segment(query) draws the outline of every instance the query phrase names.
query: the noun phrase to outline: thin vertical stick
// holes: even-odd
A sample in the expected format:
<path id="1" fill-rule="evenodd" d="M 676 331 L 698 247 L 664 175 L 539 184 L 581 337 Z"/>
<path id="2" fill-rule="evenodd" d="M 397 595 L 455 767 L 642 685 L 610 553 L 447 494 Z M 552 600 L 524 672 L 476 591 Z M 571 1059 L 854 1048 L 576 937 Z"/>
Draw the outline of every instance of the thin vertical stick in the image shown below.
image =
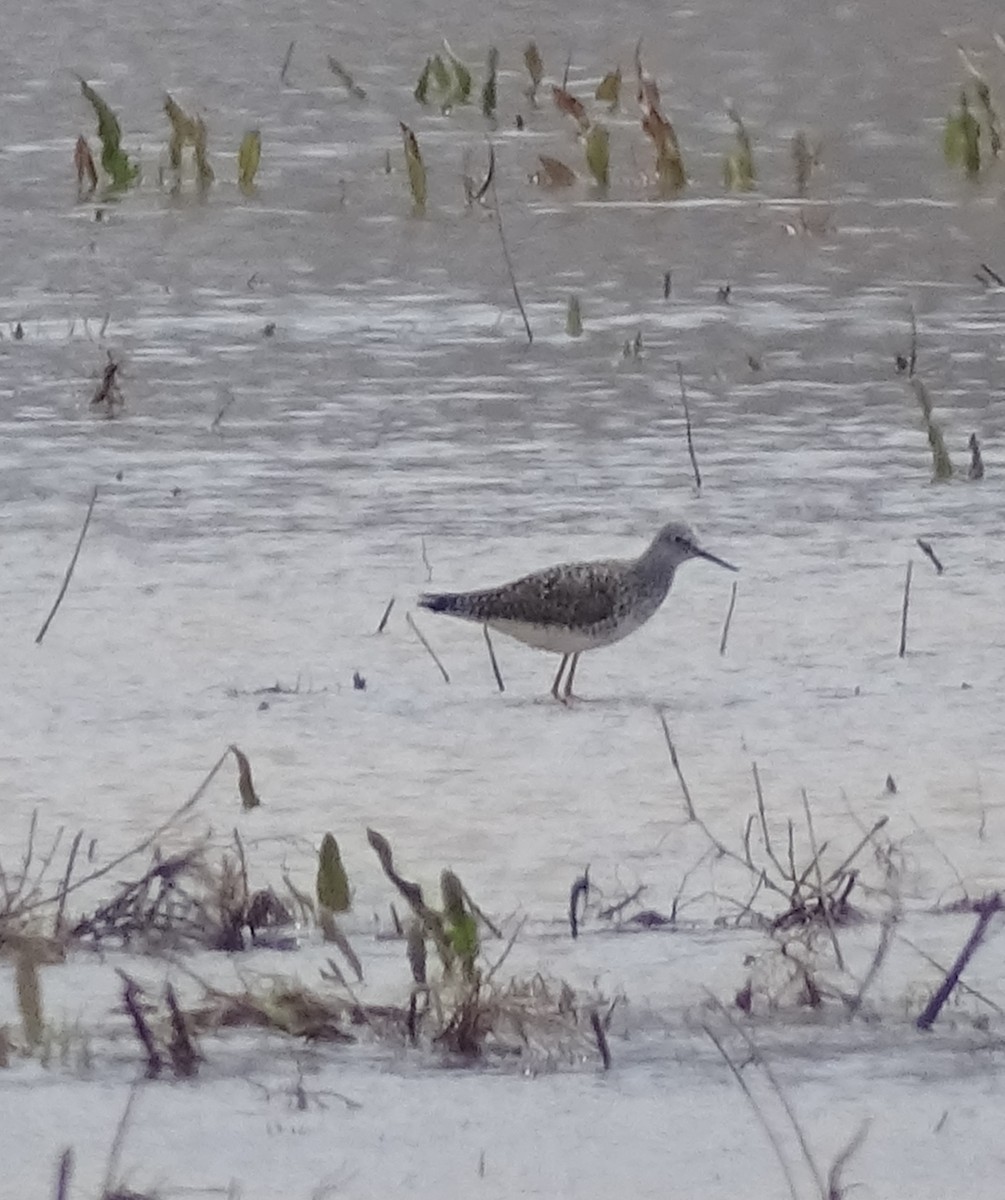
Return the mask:
<path id="1" fill-rule="evenodd" d="M 990 922 L 995 915 L 1004 910 L 1000 894 L 996 893 L 975 905 L 975 909 L 978 913 L 978 920 L 968 939 L 940 985 L 923 1011 L 916 1020 L 916 1027 L 923 1031 L 928 1030 L 934 1022 L 946 1001 L 957 984 L 963 971 L 976 950 L 980 946 Z"/>
<path id="2" fill-rule="evenodd" d="M 406 613 L 406 621 L 412 629 L 439 669 L 446 683 L 450 684 L 450 678 L 448 673 L 439 658 L 422 632 L 413 619 L 411 613 Z"/>
<path id="3" fill-rule="evenodd" d="M 495 218 L 503 255 L 507 269 L 514 297 L 524 325 L 529 344 L 533 344 L 533 333 L 519 291 L 512 262 L 505 238 L 496 183 L 493 181 L 491 189 L 492 193 Z"/>
<path id="4" fill-rule="evenodd" d="M 679 359 L 676 364 L 685 418 L 687 446 L 695 481 L 697 492 L 701 490 L 702 482 L 693 442 L 691 422 L 682 366 Z"/>
<path id="5" fill-rule="evenodd" d="M 735 606 L 737 594 L 737 584 L 734 580 L 732 584 L 730 601 L 727 612 L 722 631 L 719 648 L 720 656 L 724 656 L 726 652 L 728 635 Z"/>
<path id="6" fill-rule="evenodd" d="M 58 906 L 54 921 L 53 936 L 58 938 L 61 934 L 67 894 L 76 858 L 83 835 L 82 828 L 76 835 L 71 847 L 68 857 L 62 885 L 59 895 Z"/>
<path id="7" fill-rule="evenodd" d="M 803 788 L 801 793 L 810 845 L 816 877 L 820 908 L 828 930 L 835 956 L 836 963 L 841 972 L 846 969 L 831 911 L 829 901 L 829 897 L 825 891 L 819 854 L 807 791 Z"/>
<path id="8" fill-rule="evenodd" d="M 489 654 L 491 664 L 500 693 L 505 691 L 504 682 L 498 664 L 490 637 L 488 623 L 483 624 L 483 631 Z"/>
<path id="9" fill-rule="evenodd" d="M 661 710 L 657 710 L 664 734 L 672 765 L 675 771 L 683 793 L 687 815 L 689 821 L 696 821 L 697 819 L 689 789 L 683 776 L 676 751 L 665 716 Z"/>
<path id="10" fill-rule="evenodd" d="M 58 594 L 51 609 L 35 639 L 36 646 L 41 643 L 66 593 L 81 550 L 82 546 L 91 518 L 98 494 L 98 489 L 96 485 L 93 490 L 78 540 Z"/>
<path id="11" fill-rule="evenodd" d="M 910 320 L 910 349 L 908 363 L 908 377 L 913 378 L 916 372 L 918 348 L 918 336 L 916 315 L 913 303 L 910 308 L 909 318 Z"/>
<path id="12" fill-rule="evenodd" d="M 59 1164 L 55 1196 L 55 1200 L 69 1200 L 70 1193 L 69 1189 L 73 1170 L 73 1153 L 72 1148 L 67 1148 L 62 1153 Z"/>
<path id="13" fill-rule="evenodd" d="M 133 1083 L 129 1093 L 127 1103 L 119 1122 L 109 1152 L 106 1168 L 104 1184 L 102 1190 L 101 1195 L 111 1195 L 117 1173 L 127 1131 L 130 1123 L 135 1102 L 138 1095 L 139 1081 Z"/>
<path id="14" fill-rule="evenodd" d="M 383 632 L 386 626 L 395 602 L 395 598 L 393 596 L 387 604 L 376 631 L 379 634 Z"/>
<path id="15" fill-rule="evenodd" d="M 287 82 L 287 73 L 293 56 L 296 40 L 290 42 L 282 65 L 280 77 L 281 83 L 285 86 Z"/>
<path id="16" fill-rule="evenodd" d="M 898 653 L 900 658 L 906 657 L 907 630 L 913 562 L 909 560 L 906 571 L 902 607 L 899 649 Z"/>
<path id="17" fill-rule="evenodd" d="M 712 1042 L 730 1071 L 750 1105 L 768 1140 L 785 1177 L 792 1200 L 798 1200 L 799 1195 L 791 1168 L 778 1136 L 769 1122 L 767 1117 L 737 1065 L 733 1061 L 722 1043 L 709 1026 L 702 1024 L 702 1030 Z"/>

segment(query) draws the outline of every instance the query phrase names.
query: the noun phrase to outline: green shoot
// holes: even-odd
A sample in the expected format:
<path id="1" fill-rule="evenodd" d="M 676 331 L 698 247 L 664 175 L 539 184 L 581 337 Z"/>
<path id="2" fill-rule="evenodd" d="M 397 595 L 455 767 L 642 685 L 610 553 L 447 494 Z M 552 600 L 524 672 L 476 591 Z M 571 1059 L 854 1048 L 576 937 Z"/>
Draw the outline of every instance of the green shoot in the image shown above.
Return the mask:
<path id="1" fill-rule="evenodd" d="M 101 164 L 105 172 L 109 177 L 112 191 L 124 190 L 136 182 L 139 176 L 139 167 L 131 163 L 128 157 L 121 147 L 121 127 L 115 114 L 102 98 L 82 77 L 80 82 L 83 95 L 91 105 L 97 117 L 98 123 L 98 136 L 102 144 Z"/>
<path id="2" fill-rule="evenodd" d="M 238 173 L 239 185 L 242 191 L 249 193 L 253 191 L 255 178 L 260 163 L 261 153 L 261 135 L 259 130 L 255 129 L 246 132 L 241 142 L 238 153 Z"/>
<path id="3" fill-rule="evenodd" d="M 413 131 L 403 123 L 399 123 L 403 139 L 409 183 L 415 211 L 420 214 L 425 213 L 427 197 L 427 187 L 426 172 L 417 140 Z"/>
<path id="4" fill-rule="evenodd" d="M 587 166 L 599 187 L 606 189 L 609 183 L 609 135 L 606 128 L 599 125 L 592 125 L 587 134 L 585 148 Z"/>

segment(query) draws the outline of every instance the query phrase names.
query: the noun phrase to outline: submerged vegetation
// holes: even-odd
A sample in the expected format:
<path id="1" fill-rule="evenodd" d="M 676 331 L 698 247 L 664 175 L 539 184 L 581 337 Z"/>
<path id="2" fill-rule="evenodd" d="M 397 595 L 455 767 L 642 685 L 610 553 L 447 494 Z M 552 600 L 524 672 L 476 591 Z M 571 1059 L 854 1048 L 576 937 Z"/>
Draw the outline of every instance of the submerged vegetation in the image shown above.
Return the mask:
<path id="1" fill-rule="evenodd" d="M 125 190 L 139 180 L 140 172 L 139 167 L 132 163 L 121 144 L 122 137 L 120 124 L 116 115 L 104 100 L 84 79 L 80 79 L 81 90 L 86 100 L 90 103 L 98 122 L 98 136 L 102 145 L 101 160 L 102 168 L 108 178 L 110 190 L 119 191 Z M 94 167 L 88 146 L 78 141 L 78 153 L 83 159 L 88 175 L 94 176 Z M 80 177 L 80 168 L 78 164 L 78 180 Z"/>

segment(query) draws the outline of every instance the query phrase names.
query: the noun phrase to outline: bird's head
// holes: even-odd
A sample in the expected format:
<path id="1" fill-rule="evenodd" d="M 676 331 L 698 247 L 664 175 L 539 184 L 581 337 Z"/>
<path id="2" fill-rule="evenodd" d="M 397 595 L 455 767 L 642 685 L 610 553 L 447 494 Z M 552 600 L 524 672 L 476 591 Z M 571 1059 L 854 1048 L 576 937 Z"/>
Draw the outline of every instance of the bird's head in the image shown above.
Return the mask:
<path id="1" fill-rule="evenodd" d="M 701 547 L 692 529 L 684 522 L 670 522 L 660 530 L 653 542 L 651 550 L 672 561 L 675 566 L 689 559 L 697 557 L 703 558 L 732 571 L 737 571 L 738 568 Z"/>

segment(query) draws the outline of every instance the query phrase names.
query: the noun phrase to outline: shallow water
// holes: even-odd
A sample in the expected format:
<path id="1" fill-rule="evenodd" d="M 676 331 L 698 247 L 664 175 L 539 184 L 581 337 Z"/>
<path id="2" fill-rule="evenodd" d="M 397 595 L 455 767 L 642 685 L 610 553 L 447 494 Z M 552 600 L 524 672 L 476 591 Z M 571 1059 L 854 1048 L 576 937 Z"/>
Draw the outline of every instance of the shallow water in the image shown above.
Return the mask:
<path id="1" fill-rule="evenodd" d="M 307 885 L 320 834 L 335 831 L 354 882 L 360 935 L 391 897 L 364 838 L 368 823 L 390 836 L 406 873 L 430 881 L 449 863 L 491 912 L 530 914 L 528 953 L 555 964 L 570 884 L 584 866 L 612 899 L 645 883 L 645 903 L 665 911 L 708 843 L 685 819 L 655 710 L 664 708 L 698 811 L 733 846 L 754 806 L 751 763 L 758 763 L 774 828 L 801 817 L 806 788 L 820 839 L 846 849 L 882 813 L 905 855 L 900 895 L 911 912 L 1001 883 L 1005 641 L 996 586 L 1005 556 L 996 456 L 1005 420 L 1000 379 L 1004 294 L 973 279 L 1000 243 L 1002 171 L 968 186 L 941 161 L 942 119 L 965 75 L 953 43 L 971 46 L 993 82 L 1005 79 L 993 5 L 966 5 L 945 30 L 943 5 L 805 7 L 723 1 L 669 14 L 504 4 L 490 23 L 454 5 L 301 6 L 295 20 L 279 5 L 124 5 L 93 3 L 4 12 L 11 55 L 1 85 L 0 222 L 9 286 L 0 303 L 0 592 L 5 620 L 0 858 L 16 863 L 34 810 L 43 836 L 83 827 L 99 862 L 140 840 L 190 793 L 228 742 L 250 754 L 263 807 L 242 815 L 229 769 L 199 805 L 196 828 L 240 829 L 262 882 L 286 866 Z M 487 1194 L 608 1195 L 612 1181 L 584 1153 L 619 1144 L 609 1166 L 639 1196 L 659 1191 L 668 1122 L 692 1143 L 733 1086 L 702 1049 L 681 1083 L 659 1038 L 602 1084 L 588 1071 L 548 1080 L 554 1170 L 476 1177 L 488 1122 L 505 1124 L 509 1162 L 542 1163 L 519 1082 L 359 1066 L 359 1087 L 385 1089 L 379 1133 L 354 1111 L 352 1138 L 401 1140 L 415 1110 L 469 1113 L 472 1158 L 447 1182 L 429 1164 L 349 1155 L 352 1195 L 395 1187 L 418 1196 L 483 1184 Z M 742 566 L 727 655 L 717 650 L 732 578 L 703 562 L 683 567 L 665 608 L 641 633 L 580 663 L 582 702 L 567 711 L 549 701 L 552 659 L 495 639 L 507 692 L 497 694 L 479 630 L 419 616 L 452 677 L 447 686 L 403 619 L 418 590 L 486 585 L 556 560 L 635 553 L 669 514 L 693 520 L 710 548 Z M 583 152 L 550 102 L 533 112 L 523 99 L 522 45 L 535 36 L 553 76 L 571 49 L 570 89 L 584 96 L 618 59 L 628 77 L 637 25 L 694 178 L 685 198 L 658 202 L 641 177 L 650 160 L 626 82 L 624 112 L 613 116 L 611 193 L 541 191 L 527 181 L 542 151 L 580 168 Z M 905 1031 L 895 1069 L 874 1087 L 872 1058 L 821 1053 L 811 1071 L 777 1051 L 816 1132 L 841 1114 L 840 1145 L 863 1114 L 876 1117 L 859 1176 L 884 1196 L 910 1162 L 913 1195 L 948 1194 L 919 1151 L 944 1108 L 980 1109 L 999 1072 L 939 1083 L 936 1117 L 907 1136 L 899 1118 L 919 1070 Z M 491 40 L 502 52 L 497 181 L 507 237 L 536 341 L 526 346 L 490 212 L 465 210 L 460 178 L 466 153 L 482 171 L 487 126 L 475 110 L 423 114 L 410 95 L 422 61 L 444 35 L 475 66 Z M 648 990 L 664 939 L 628 938 L 614 979 L 647 1020 L 701 1003 L 703 980 L 726 999 L 743 980 L 744 938 L 713 953 L 699 935 L 748 884 L 707 862 L 687 883 L 694 929 L 680 952 L 695 986 Z M 88 76 L 116 109 L 148 180 L 120 203 L 75 203 L 70 161 L 76 133 L 93 131 L 72 72 Z M 156 188 L 163 87 L 206 116 L 218 182 L 204 202 Z M 893 362 L 909 346 L 909 307 L 917 309 L 919 364 L 958 469 L 972 430 L 984 445 L 989 478 L 936 485 L 914 398 Z M 1 1075 L 67 1107 L 58 1145 L 112 1128 L 121 1108 L 123 1079 L 82 1119 L 101 1083 Z M 753 130 L 761 190 L 747 197 L 722 195 L 728 94 Z M 410 215 L 397 119 L 417 129 L 431 178 L 428 217 Z M 69 593 L 41 647 L 32 641 L 57 591 L 93 486 L 101 493 Z M 824 142 L 807 205 L 793 198 L 788 144 L 798 127 Z M 87 407 L 108 350 L 122 359 L 123 415 L 104 421 Z M 236 190 L 234 150 L 249 126 L 263 129 L 258 194 Z M 213 1144 L 198 1151 L 194 1183 L 254 1180 Z M 905 994 L 934 982 L 921 963 L 894 973 L 883 1011 L 902 1018 Z M 685 370 L 703 490 L 693 493 L 675 363 Z M 712 1176 L 680 1164 L 682 1192 L 733 1195 L 738 1175 Z M 371 98 L 352 102 L 326 70 L 328 52 L 353 69 Z M 896 657 L 907 559 L 915 559 L 907 657 Z M 930 934 L 935 956 L 950 959 L 966 932 L 946 921 Z M 589 978 L 612 953 L 605 938 L 565 965 Z M 723 1158 L 759 1136 L 736 1120 L 722 1128 Z M 565 336 L 568 293 L 582 297 L 584 336 Z M 824 234 L 794 233 L 801 209 L 828 214 Z M 930 539 L 947 569 L 938 577 L 914 544 Z M 302 1161 L 296 1195 L 329 1172 Z M 36 1155 L 26 1156 L 22 1192 L 40 1179 Z M 218 1114 L 232 1082 L 198 1102 Z M 385 634 L 373 632 L 390 597 L 397 601 Z M 1004 979 L 992 969 L 982 988 L 997 998 Z M 279 66 L 296 39 L 286 87 Z M 642 356 L 621 355 L 640 331 Z M 626 1142 L 611 1121 L 642 1130 Z"/>

